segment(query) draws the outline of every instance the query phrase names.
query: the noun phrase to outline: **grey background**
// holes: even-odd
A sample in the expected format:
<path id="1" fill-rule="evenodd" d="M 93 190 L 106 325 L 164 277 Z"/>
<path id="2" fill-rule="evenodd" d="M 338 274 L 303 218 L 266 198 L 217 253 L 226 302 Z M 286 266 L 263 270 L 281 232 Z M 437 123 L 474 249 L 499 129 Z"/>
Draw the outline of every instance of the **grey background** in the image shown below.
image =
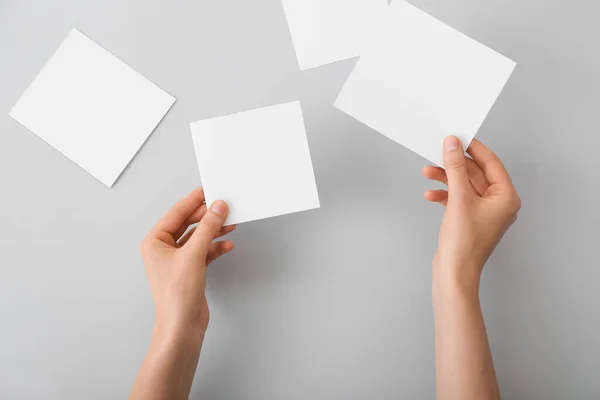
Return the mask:
<path id="1" fill-rule="evenodd" d="M 425 399 L 434 397 L 434 357 L 430 287 L 432 259 L 442 208 L 423 201 L 422 191 L 433 186 L 420 176 L 425 161 L 330 106 L 354 65 L 354 59 L 300 74 L 280 0 L 102 0 L 0 0 L 0 399 L 101 399 L 126 397 L 148 345 L 153 321 L 153 306 L 137 245 L 154 222 L 177 200 L 200 184 L 188 122 L 297 99 L 302 101 L 322 209 L 243 225 L 233 236 L 238 249 L 210 268 L 208 288 L 212 317 L 193 389 L 194 399 Z M 501 387 L 506 399 L 600 399 L 600 331 L 599 184 L 600 26 L 597 22 L 600 5 L 594 0 L 494 0 L 414 0 L 415 5 L 520 63 L 478 136 L 501 156 L 512 174 L 525 204 L 521 216 L 488 263 L 482 286 L 482 301 Z M 8 112 L 72 27 L 76 27 L 179 99 L 111 191 L 7 116 Z"/>

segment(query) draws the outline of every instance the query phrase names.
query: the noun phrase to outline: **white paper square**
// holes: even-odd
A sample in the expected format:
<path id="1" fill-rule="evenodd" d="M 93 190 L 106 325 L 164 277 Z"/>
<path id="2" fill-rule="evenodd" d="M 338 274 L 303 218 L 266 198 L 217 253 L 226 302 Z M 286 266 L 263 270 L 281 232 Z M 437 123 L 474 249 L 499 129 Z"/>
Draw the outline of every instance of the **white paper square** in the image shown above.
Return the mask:
<path id="1" fill-rule="evenodd" d="M 75 29 L 69 35 L 10 112 L 12 117 L 110 188 L 174 103 L 175 99 Z"/>
<path id="2" fill-rule="evenodd" d="M 378 22 L 384 15 L 388 8 L 388 0 L 282 0 L 291 35 L 301 70 L 312 68 L 359 56 L 364 47 L 368 42 L 372 32 L 377 26 Z"/>
<path id="3" fill-rule="evenodd" d="M 362 55 L 335 103 L 336 107 L 375 130 L 426 158 L 439 166 L 443 166 L 442 151 L 443 138 L 452 134 L 459 137 L 466 149 L 476 134 L 515 68 L 514 62 L 446 25 L 404 1 L 393 1 L 383 22 L 381 34 Z"/>
<path id="4" fill-rule="evenodd" d="M 216 200 L 225 200 L 230 207 L 226 225 L 235 224 L 312 209 L 320 207 L 318 195 L 300 103 L 293 102 L 196 122 L 190 125 L 207 204 L 211 204 Z"/>

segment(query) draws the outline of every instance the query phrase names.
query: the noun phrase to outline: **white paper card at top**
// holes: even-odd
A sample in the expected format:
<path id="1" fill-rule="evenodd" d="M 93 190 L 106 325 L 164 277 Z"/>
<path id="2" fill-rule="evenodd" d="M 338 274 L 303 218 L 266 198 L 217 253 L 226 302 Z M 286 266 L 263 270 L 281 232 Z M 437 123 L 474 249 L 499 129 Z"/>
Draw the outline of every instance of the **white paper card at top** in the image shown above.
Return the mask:
<path id="1" fill-rule="evenodd" d="M 312 68 L 359 56 L 367 43 L 371 33 L 388 8 L 388 0 L 282 0 L 292 39 L 301 70 Z"/>
<path id="2" fill-rule="evenodd" d="M 10 113 L 13 118 L 110 188 L 174 103 L 175 99 L 74 28 L 19 100 Z"/>
<path id="3" fill-rule="evenodd" d="M 313 209 L 320 207 L 318 195 L 300 103 L 293 102 L 191 123 L 191 129 L 202 182 L 205 193 L 207 204 L 211 204 L 216 200 L 225 200 L 229 206 L 229 214 L 225 225 L 230 225 Z"/>
<path id="4" fill-rule="evenodd" d="M 335 102 L 337 108 L 377 131 L 438 165 L 443 166 L 442 142 L 445 137 L 452 134 L 458 136 L 466 149 L 476 134 L 515 68 L 514 62 L 466 36 L 404 1 L 393 1 L 384 20 L 380 35 L 363 54 Z"/>

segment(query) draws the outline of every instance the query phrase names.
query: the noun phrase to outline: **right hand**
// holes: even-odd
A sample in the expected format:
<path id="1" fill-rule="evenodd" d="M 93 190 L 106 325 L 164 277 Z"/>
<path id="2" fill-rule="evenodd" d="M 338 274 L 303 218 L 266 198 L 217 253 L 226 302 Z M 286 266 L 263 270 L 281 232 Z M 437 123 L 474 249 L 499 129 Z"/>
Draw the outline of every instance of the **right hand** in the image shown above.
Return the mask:
<path id="1" fill-rule="evenodd" d="M 473 159 L 466 158 L 460 140 L 451 135 L 444 142 L 443 148 L 445 169 L 429 166 L 424 168 L 423 173 L 426 178 L 448 184 L 448 190 L 429 190 L 425 192 L 425 199 L 447 206 L 441 225 L 437 250 L 433 263 L 434 278 L 443 284 L 450 284 L 477 296 L 483 267 L 509 227 L 516 221 L 517 214 L 521 207 L 521 201 L 504 166 L 496 155 L 475 138 L 467 152 Z"/>
<path id="2" fill-rule="evenodd" d="M 236 226 L 222 227 L 228 214 L 228 205 L 222 201 L 217 201 L 207 208 L 203 190 L 199 187 L 179 202 L 168 212 L 161 219 L 142 242 L 141 251 L 155 304 L 155 332 L 166 334 L 170 340 L 174 335 L 189 334 L 200 339 L 204 336 L 209 320 L 209 310 L 205 292 L 207 267 L 212 261 L 233 250 L 233 241 L 212 241 L 232 232 Z M 198 227 L 187 230 L 191 225 L 197 223 Z"/>

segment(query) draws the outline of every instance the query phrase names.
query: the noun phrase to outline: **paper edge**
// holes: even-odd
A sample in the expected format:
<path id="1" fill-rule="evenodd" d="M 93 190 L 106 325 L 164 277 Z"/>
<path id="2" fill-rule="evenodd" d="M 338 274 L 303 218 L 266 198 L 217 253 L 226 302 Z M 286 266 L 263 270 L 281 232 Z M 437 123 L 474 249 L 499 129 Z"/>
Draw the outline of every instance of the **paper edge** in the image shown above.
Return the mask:
<path id="1" fill-rule="evenodd" d="M 128 162 L 124 166 L 110 185 L 106 185 L 111 189 L 114 185 L 121 177 L 132 163 L 146 143 L 150 140 L 151 137 L 158 128 L 162 123 L 167 116 L 170 111 L 174 106 L 176 104 L 177 100 L 171 96 L 170 103 L 166 109 L 163 114 L 154 126 L 150 132 L 135 151 Z"/>
<path id="2" fill-rule="evenodd" d="M 281 3 L 289 33 L 289 37 L 293 47 L 294 53 L 300 72 L 302 72 L 332 65 L 350 60 L 361 57 L 363 54 L 356 54 L 350 57 L 324 62 L 305 62 L 300 59 L 297 49 L 296 41 L 294 40 L 294 36 L 292 32 L 288 11 L 285 6 L 286 0 L 281 0 Z M 382 13 L 385 5 L 386 12 L 388 11 L 391 5 L 388 0 L 376 0 L 382 2 Z M 394 0 L 397 1 L 405 1 L 403 0 Z M 366 49 L 370 46 L 365 46 Z M 363 53 L 362 49 L 360 52 Z"/>
<path id="3" fill-rule="evenodd" d="M 195 121 L 189 123 L 191 129 L 193 129 L 196 125 L 206 121 L 213 120 L 217 120 L 223 118 L 234 116 L 241 114 L 262 110 L 275 107 L 297 103 L 301 109 L 301 104 L 300 100 L 292 100 L 294 101 L 289 101 L 282 103 L 273 104 L 245 110 L 217 116 L 209 117 Z"/>

